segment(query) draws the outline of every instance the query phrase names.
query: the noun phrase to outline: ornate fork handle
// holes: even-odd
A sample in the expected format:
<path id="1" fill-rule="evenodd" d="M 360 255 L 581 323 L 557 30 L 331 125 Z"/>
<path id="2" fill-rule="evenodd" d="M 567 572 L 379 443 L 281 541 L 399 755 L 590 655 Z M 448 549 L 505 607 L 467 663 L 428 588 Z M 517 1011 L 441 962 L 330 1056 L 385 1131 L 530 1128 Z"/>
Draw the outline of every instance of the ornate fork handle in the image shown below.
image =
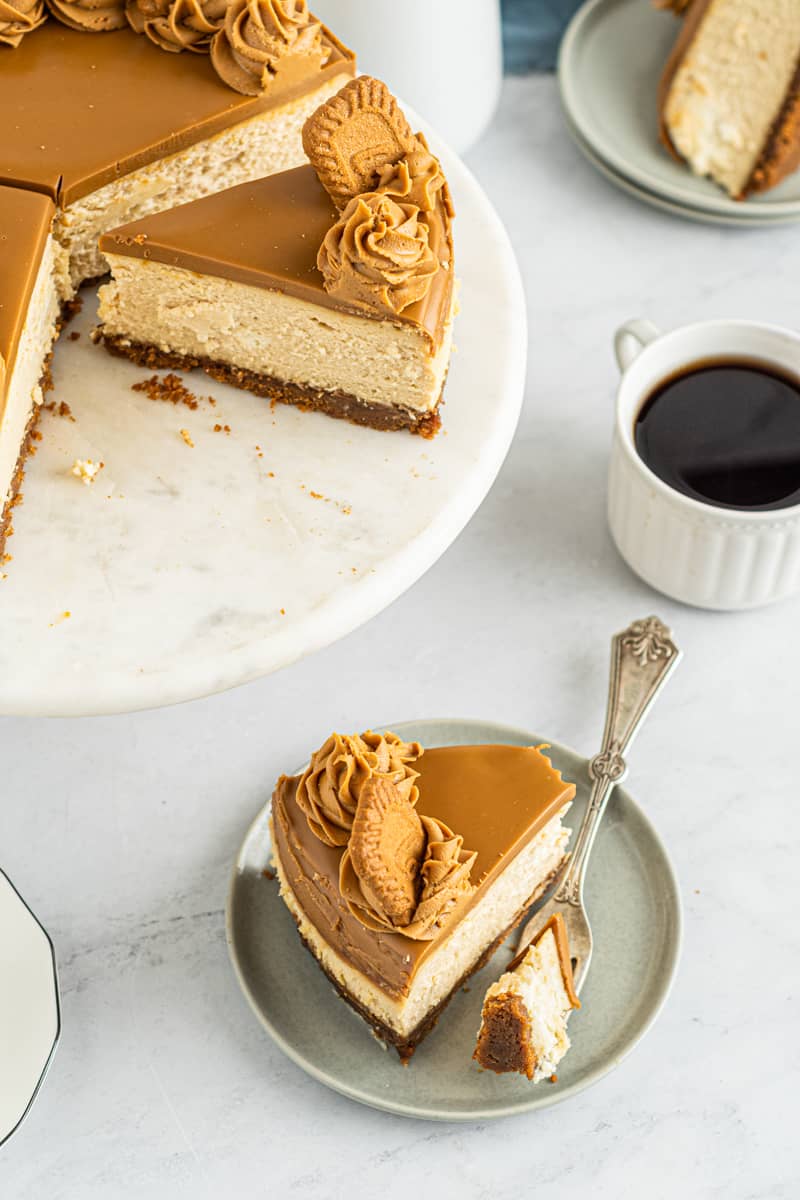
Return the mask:
<path id="1" fill-rule="evenodd" d="M 655 615 L 636 622 L 612 638 L 612 656 L 605 728 L 601 751 L 590 761 L 589 772 L 593 782 L 589 802 L 577 836 L 574 849 L 554 896 L 555 901 L 563 901 L 580 907 L 587 865 L 596 834 L 612 789 L 626 774 L 627 766 L 624 756 L 656 696 L 681 658 L 681 653 L 672 640 L 671 632 Z"/>

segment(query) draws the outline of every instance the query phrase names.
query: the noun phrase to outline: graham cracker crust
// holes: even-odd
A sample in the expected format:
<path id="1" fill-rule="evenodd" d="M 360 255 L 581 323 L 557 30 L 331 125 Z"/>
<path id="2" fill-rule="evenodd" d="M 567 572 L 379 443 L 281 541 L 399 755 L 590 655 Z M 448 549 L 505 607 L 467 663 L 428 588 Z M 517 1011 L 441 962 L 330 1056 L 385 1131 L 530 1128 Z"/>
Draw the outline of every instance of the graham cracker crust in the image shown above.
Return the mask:
<path id="1" fill-rule="evenodd" d="M 284 381 L 268 375 L 233 367 L 228 364 L 202 357 L 188 356 L 161 350 L 154 346 L 133 342 L 118 335 L 106 335 L 100 327 L 96 336 L 111 354 L 126 358 L 147 369 L 189 370 L 199 367 L 216 380 L 253 393 L 274 402 L 290 404 L 305 410 L 320 411 L 329 416 L 383 431 L 405 430 L 426 438 L 434 437 L 442 424 L 439 412 L 440 398 L 433 412 L 422 414 L 366 403 L 353 395 L 339 390 L 327 391 Z"/>
<path id="2" fill-rule="evenodd" d="M 774 122 L 758 160 L 740 198 L 744 199 L 749 195 L 771 189 L 796 170 L 800 164 L 800 62 L 798 62 L 795 74 L 781 109 Z"/>
<path id="3" fill-rule="evenodd" d="M 522 920 L 530 908 L 552 885 L 563 866 L 564 857 L 532 894 L 519 910 L 510 923 L 486 949 L 475 963 L 464 973 L 451 990 L 408 1035 L 402 1036 L 381 1021 L 358 1001 L 326 968 L 315 955 L 311 946 L 298 929 L 298 935 L 301 941 L 342 999 L 370 1026 L 375 1036 L 396 1050 L 403 1066 L 407 1066 L 419 1044 L 435 1027 L 442 1013 L 454 996 L 465 984 L 471 976 L 483 968 L 503 942 Z"/>
<path id="4" fill-rule="evenodd" d="M 7 538 L 12 531 L 11 522 L 13 510 L 21 497 L 20 489 L 23 481 L 26 461 L 31 451 L 42 405 L 36 404 L 31 414 L 25 432 L 5 503 L 0 514 L 0 556 L 4 555 Z M 40 385 L 43 395 L 52 390 L 53 384 L 51 372 L 52 349 L 44 362 Z"/>

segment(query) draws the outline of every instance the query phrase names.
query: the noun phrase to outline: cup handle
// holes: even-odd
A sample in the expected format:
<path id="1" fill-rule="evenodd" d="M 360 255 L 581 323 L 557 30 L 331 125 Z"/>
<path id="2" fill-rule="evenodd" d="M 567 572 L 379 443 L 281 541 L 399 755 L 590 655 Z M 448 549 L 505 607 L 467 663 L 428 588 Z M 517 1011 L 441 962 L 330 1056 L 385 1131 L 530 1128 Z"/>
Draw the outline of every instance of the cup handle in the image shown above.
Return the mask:
<path id="1" fill-rule="evenodd" d="M 617 363 L 621 372 L 625 372 L 635 359 L 647 345 L 661 335 L 661 331 L 650 321 L 642 319 L 634 319 L 626 322 L 618 328 L 614 336 L 614 351 Z"/>

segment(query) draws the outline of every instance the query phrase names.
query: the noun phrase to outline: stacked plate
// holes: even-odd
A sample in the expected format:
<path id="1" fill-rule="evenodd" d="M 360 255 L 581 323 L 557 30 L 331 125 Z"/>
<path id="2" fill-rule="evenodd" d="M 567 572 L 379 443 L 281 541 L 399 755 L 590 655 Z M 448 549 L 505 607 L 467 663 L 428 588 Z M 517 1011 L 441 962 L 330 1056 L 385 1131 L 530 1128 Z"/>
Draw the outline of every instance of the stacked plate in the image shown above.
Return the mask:
<path id="1" fill-rule="evenodd" d="M 670 157 L 658 138 L 657 85 L 680 27 L 675 16 L 655 10 L 649 0 L 589 0 L 573 18 L 562 43 L 558 69 L 561 98 L 570 132 L 587 159 L 614 184 L 648 204 L 694 220 L 743 227 L 785 223 L 800 220 L 800 171 L 766 194 L 740 202 L 733 201 L 711 181 L 694 176 L 688 168 Z"/>

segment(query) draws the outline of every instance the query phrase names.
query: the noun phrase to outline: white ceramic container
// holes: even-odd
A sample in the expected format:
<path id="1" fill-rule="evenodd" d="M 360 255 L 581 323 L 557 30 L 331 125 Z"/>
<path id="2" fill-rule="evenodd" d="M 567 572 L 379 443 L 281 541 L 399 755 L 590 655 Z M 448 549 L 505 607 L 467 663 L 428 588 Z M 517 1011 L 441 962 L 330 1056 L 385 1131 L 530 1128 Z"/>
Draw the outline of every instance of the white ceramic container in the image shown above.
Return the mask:
<path id="1" fill-rule="evenodd" d="M 421 114 L 459 154 L 473 145 L 489 123 L 498 102 L 502 78 L 502 50 L 499 0 L 405 0 L 400 6 L 393 0 L 319 0 L 311 4 L 312 11 L 347 45 L 357 53 L 359 70 L 383 79 L 393 92 Z"/>
<path id="2" fill-rule="evenodd" d="M 5 874 L 0 869 L 0 1147 L 17 1130 L 31 1108 L 51 1063 L 61 1031 L 59 992 L 54 949 L 48 934 Z"/>
<path id="3" fill-rule="evenodd" d="M 800 505 L 769 511 L 734 510 L 706 504 L 675 491 L 654 474 L 637 454 L 634 442 L 634 422 L 641 405 L 662 379 L 694 362 L 728 356 L 758 360 L 800 375 L 800 337 L 787 329 L 746 321 L 717 320 L 692 324 L 663 334 L 648 321 L 634 320 L 623 325 L 615 335 L 615 351 L 621 375 L 609 472 L 608 517 L 612 536 L 623 558 L 649 585 L 678 600 L 708 609 L 739 610 L 768 604 L 800 591 Z"/>

